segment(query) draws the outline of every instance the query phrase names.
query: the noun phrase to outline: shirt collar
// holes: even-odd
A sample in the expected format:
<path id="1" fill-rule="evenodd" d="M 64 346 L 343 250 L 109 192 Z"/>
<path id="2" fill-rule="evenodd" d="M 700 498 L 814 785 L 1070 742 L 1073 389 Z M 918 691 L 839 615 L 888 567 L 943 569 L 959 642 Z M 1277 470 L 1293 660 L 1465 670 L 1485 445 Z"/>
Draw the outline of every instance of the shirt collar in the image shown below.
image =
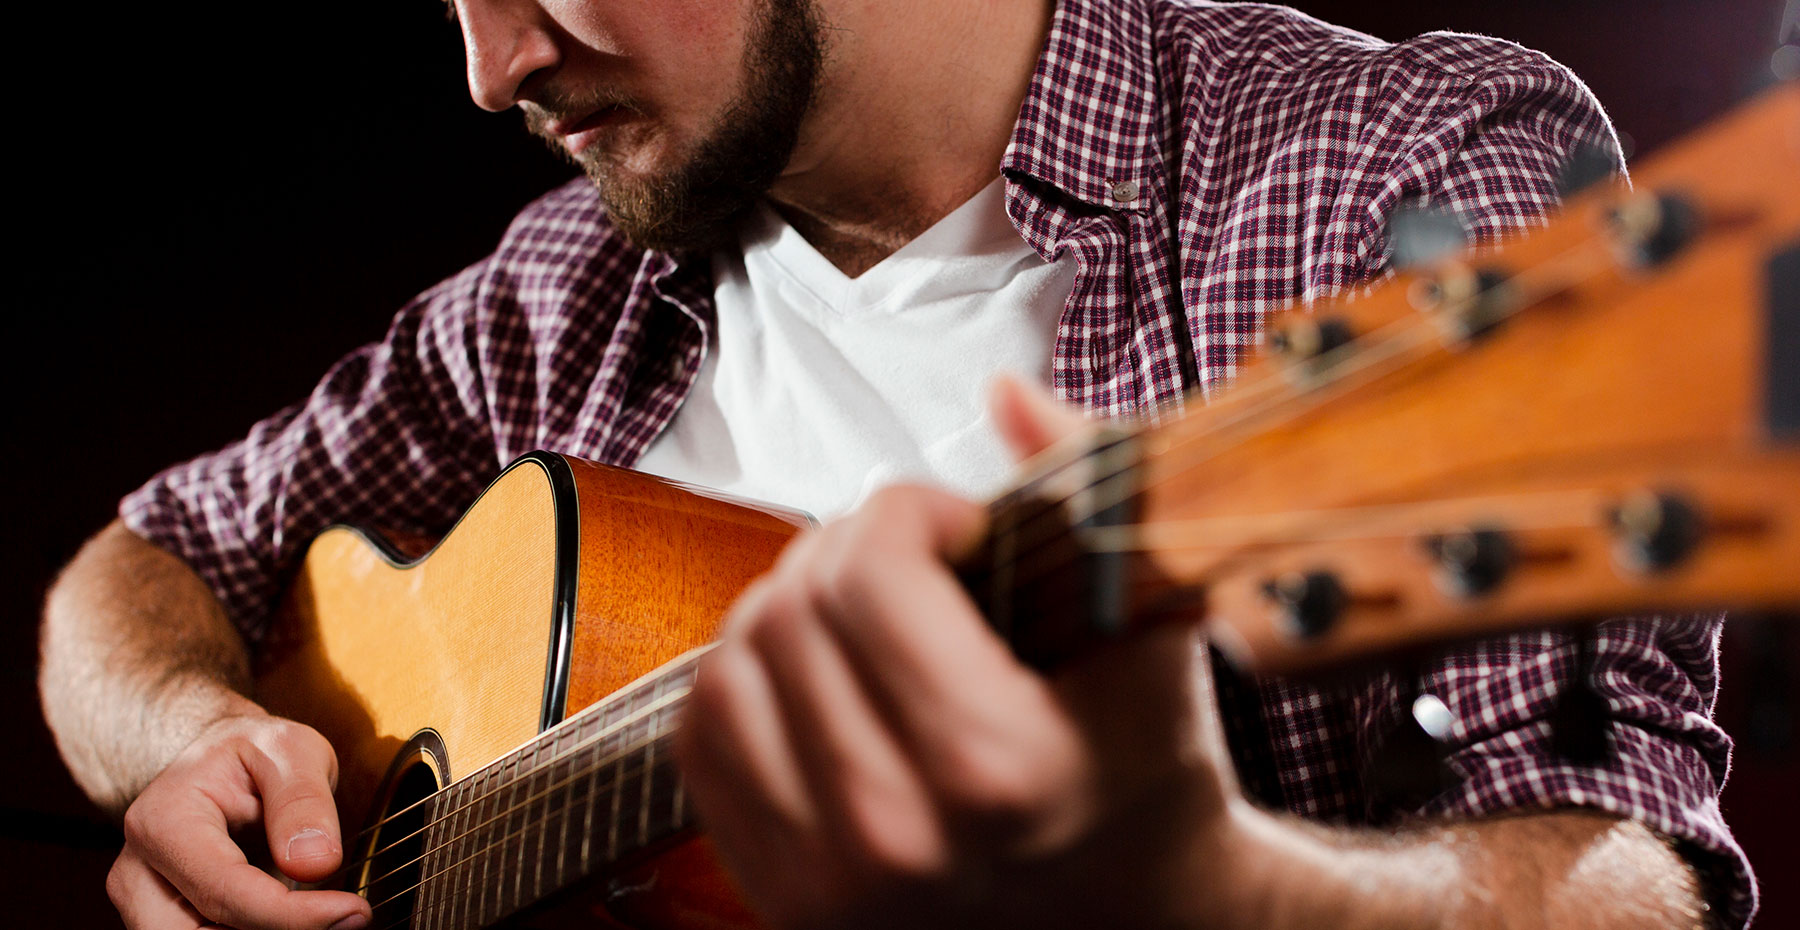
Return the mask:
<path id="1" fill-rule="evenodd" d="M 1046 47 L 1039 60 L 1001 164 L 1002 170 L 1022 174 L 1046 183 L 1083 202 L 1107 209 L 1133 211 L 1149 209 L 1161 189 L 1160 110 L 1151 17 L 1144 0 L 1060 0 L 1053 18 Z"/>

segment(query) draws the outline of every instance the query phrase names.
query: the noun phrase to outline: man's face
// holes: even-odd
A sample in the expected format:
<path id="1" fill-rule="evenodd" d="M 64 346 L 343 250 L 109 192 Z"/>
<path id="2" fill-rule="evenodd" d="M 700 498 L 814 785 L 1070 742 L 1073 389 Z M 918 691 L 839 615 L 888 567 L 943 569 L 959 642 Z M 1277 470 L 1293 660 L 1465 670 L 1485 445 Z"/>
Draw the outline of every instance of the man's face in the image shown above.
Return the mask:
<path id="1" fill-rule="evenodd" d="M 811 0 L 455 0 L 468 53 L 471 93 L 479 104 L 493 110 L 516 104 L 524 111 L 528 128 L 585 171 L 596 185 L 616 224 L 637 245 L 660 249 L 705 249 L 730 241 L 733 220 L 773 182 L 790 158 L 819 77 L 823 52 L 821 20 Z"/>

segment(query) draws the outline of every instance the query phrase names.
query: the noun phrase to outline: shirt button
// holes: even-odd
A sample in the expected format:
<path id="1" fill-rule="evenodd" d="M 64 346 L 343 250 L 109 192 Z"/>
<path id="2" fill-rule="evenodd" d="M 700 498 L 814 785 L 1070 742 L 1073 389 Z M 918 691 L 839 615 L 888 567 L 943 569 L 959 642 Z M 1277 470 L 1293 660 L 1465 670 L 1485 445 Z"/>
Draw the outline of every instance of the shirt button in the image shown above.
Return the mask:
<path id="1" fill-rule="evenodd" d="M 1113 201 L 1122 204 L 1128 204 L 1136 201 L 1140 192 L 1138 183 L 1130 180 L 1113 182 L 1110 188 L 1110 194 Z"/>

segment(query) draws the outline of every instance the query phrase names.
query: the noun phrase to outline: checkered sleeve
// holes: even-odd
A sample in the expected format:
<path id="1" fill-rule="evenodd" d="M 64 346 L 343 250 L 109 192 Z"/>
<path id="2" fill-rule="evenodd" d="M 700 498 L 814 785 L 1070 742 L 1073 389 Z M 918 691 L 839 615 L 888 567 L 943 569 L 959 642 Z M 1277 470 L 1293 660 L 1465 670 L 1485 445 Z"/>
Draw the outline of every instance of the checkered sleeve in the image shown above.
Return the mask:
<path id="1" fill-rule="evenodd" d="M 472 311 L 485 269 L 478 265 L 417 298 L 398 313 L 384 339 L 353 352 L 330 369 L 308 398 L 257 423 L 241 441 L 164 471 L 120 502 L 119 515 L 130 530 L 183 559 L 211 587 L 236 625 L 253 642 L 260 638 L 276 595 L 312 537 L 329 524 L 343 522 L 410 532 L 442 531 L 475 496 L 495 470 L 495 444 L 487 422 L 476 355 L 477 324 Z"/>
<path id="2" fill-rule="evenodd" d="M 1722 817 L 1717 798 L 1728 769 L 1732 741 L 1711 719 L 1717 687 L 1717 642 L 1722 616 L 1614 620 L 1585 633 L 1546 632 L 1498 639 L 1458 649 L 1429 666 L 1414 682 L 1385 676 L 1360 709 L 1365 734 L 1389 734 L 1416 693 L 1440 697 L 1453 715 L 1448 762 L 1456 782 L 1448 789 L 1413 809 L 1386 812 L 1402 819 L 1468 819 L 1513 812 L 1577 807 L 1597 809 L 1641 822 L 1668 839 L 1697 871 L 1719 924 L 1744 927 L 1755 910 L 1756 888 L 1749 864 Z M 1553 747 L 1555 712 L 1561 697 L 1583 680 L 1606 703 L 1609 748 L 1602 763 L 1586 764 L 1567 759 Z M 1384 751 L 1379 735 L 1364 747 L 1369 758 Z M 1580 638 L 1587 638 L 1584 664 Z"/>
<path id="3" fill-rule="evenodd" d="M 1718 618 L 1615 620 L 1592 633 L 1590 678 L 1611 713 L 1610 753 L 1603 764 L 1583 766 L 1553 750 L 1551 719 L 1558 699 L 1581 672 L 1574 637 L 1551 633 L 1497 640 L 1457 651 L 1424 670 L 1416 686 L 1443 699 L 1457 717 L 1449 763 L 1459 780 L 1454 788 L 1413 810 L 1387 812 L 1391 816 L 1473 818 L 1523 810 L 1579 807 L 1599 809 L 1640 821 L 1670 840 L 1702 877 L 1713 913 L 1729 926 L 1744 926 L 1755 911 L 1756 886 L 1747 860 L 1722 818 L 1717 799 L 1729 764 L 1731 741 L 1712 719 L 1717 673 Z M 1397 47 L 1429 73 L 1455 77 L 1459 91 L 1439 94 L 1396 161 L 1385 209 L 1414 197 L 1460 214 L 1474 242 L 1488 242 L 1541 221 L 1558 205 L 1557 175 L 1568 156 L 1584 145 L 1618 154 L 1618 141 L 1597 102 L 1575 75 L 1541 55 L 1495 40 L 1435 33 Z M 1362 708 L 1367 752 L 1373 754 L 1409 702 L 1414 683 L 1389 682 Z M 1386 244 L 1374 244 L 1364 254 L 1386 258 Z"/>

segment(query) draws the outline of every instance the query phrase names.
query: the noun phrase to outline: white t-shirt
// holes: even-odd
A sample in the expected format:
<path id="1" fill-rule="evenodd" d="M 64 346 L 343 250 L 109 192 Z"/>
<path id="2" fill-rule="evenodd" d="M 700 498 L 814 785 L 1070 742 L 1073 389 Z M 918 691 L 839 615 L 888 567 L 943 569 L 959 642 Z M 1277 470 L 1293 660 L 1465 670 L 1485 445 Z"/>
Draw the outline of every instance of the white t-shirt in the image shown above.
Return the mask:
<path id="1" fill-rule="evenodd" d="M 1023 241 L 1004 213 L 1005 182 L 997 181 L 857 279 L 847 277 L 766 205 L 746 223 L 740 234 L 741 250 L 713 257 L 717 322 L 694 386 L 673 421 L 636 466 L 643 471 L 808 511 L 823 520 L 841 514 L 884 485 L 903 480 L 931 483 L 979 500 L 1002 490 L 1012 467 L 987 413 L 987 384 L 1001 370 L 1046 381 L 1058 321 L 1074 283 L 1073 259 L 1047 264 Z"/>

